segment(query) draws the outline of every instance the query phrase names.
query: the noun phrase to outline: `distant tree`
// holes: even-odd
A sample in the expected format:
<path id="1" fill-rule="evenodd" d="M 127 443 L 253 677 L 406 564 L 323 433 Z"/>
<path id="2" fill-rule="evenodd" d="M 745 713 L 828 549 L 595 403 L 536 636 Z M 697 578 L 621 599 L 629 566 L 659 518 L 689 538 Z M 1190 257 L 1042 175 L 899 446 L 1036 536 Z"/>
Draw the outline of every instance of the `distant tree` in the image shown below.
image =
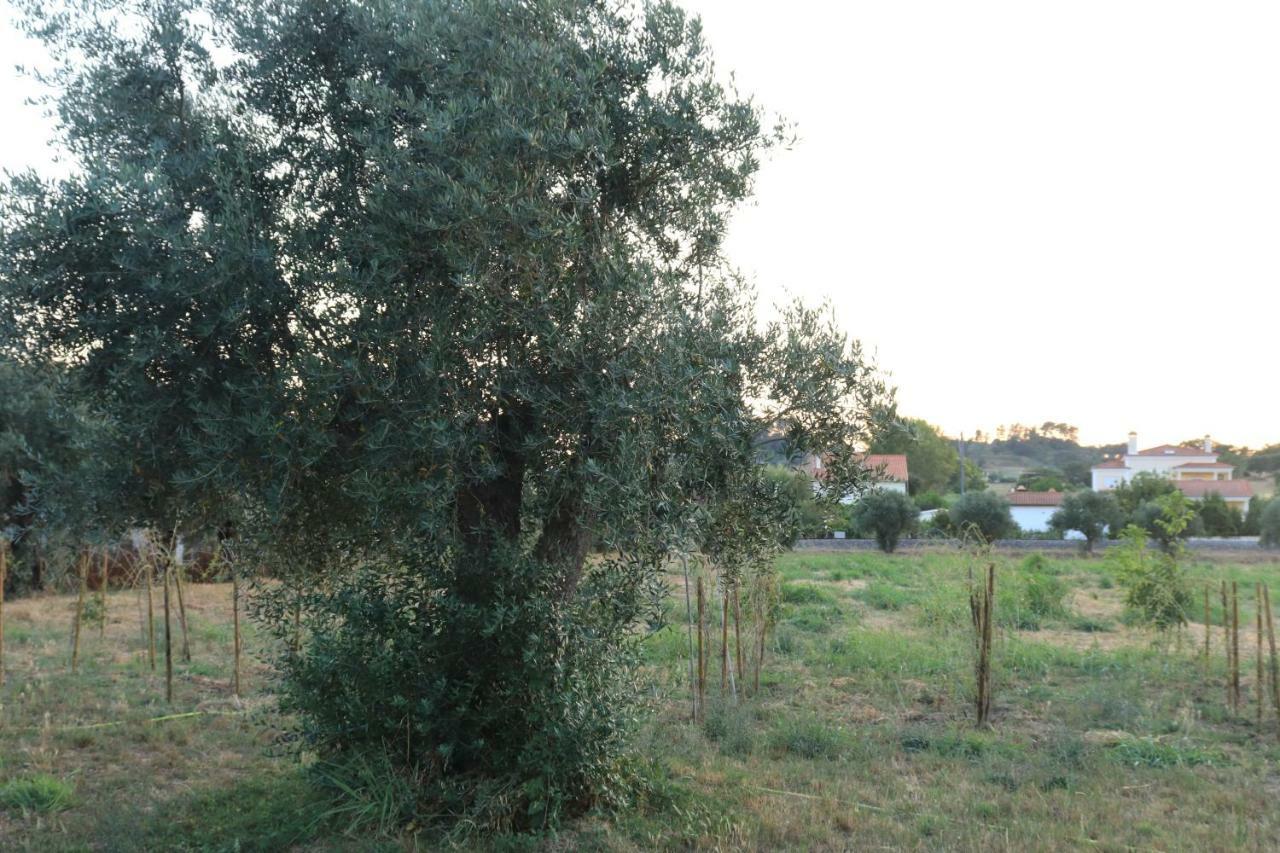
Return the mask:
<path id="1" fill-rule="evenodd" d="M 1223 497 L 1218 492 L 1209 492 L 1199 503 L 1196 509 L 1202 524 L 1205 535 L 1219 537 L 1234 536 L 1239 534 L 1242 523 L 1241 515 L 1238 509 L 1227 504 Z"/>
<path id="2" fill-rule="evenodd" d="M 1269 548 L 1280 548 L 1280 496 L 1271 500 L 1261 514 L 1259 527 L 1260 531 L 1260 545 Z"/>
<path id="3" fill-rule="evenodd" d="M 912 495 L 925 491 L 942 489 L 946 487 L 958 469 L 959 459 L 955 445 L 941 435 L 940 431 L 922 419 L 904 419 L 874 438 L 868 452 L 876 454 L 906 454 L 909 470 L 909 490 Z"/>
<path id="4" fill-rule="evenodd" d="M 934 491 L 925 491 L 914 496 L 913 500 L 917 508 L 922 511 L 928 510 L 939 509 L 945 505 L 942 495 Z"/>
<path id="5" fill-rule="evenodd" d="M 1074 529 L 1085 536 L 1087 550 L 1092 553 L 1095 544 L 1105 533 L 1108 528 L 1113 528 L 1120 523 L 1123 516 L 1112 494 L 1083 490 L 1065 495 L 1062 506 L 1050 518 L 1050 527 L 1061 534 Z"/>
<path id="6" fill-rule="evenodd" d="M 914 531 L 918 520 L 919 510 L 909 497 L 898 492 L 881 489 L 871 489 L 854 505 L 851 518 L 859 532 L 872 534 L 881 550 L 887 553 L 892 553 L 903 535 Z"/>
<path id="7" fill-rule="evenodd" d="M 1142 504 L 1177 491 L 1176 485 L 1168 478 L 1149 472 L 1138 472 L 1131 480 L 1122 483 L 1114 489 L 1115 498 L 1122 511 L 1131 519 Z"/>
<path id="8" fill-rule="evenodd" d="M 1251 536 L 1256 536 L 1260 534 L 1261 517 L 1268 504 L 1268 500 L 1260 496 L 1255 495 L 1250 500 L 1241 531 L 1242 535 Z"/>
<path id="9" fill-rule="evenodd" d="M 1053 490 L 1061 492 L 1068 491 L 1071 485 L 1061 471 L 1051 468 L 1040 468 L 1024 471 L 1018 478 L 1017 485 L 1021 486 L 1030 491 L 1046 491 Z"/>
<path id="10" fill-rule="evenodd" d="M 988 484 L 988 477 L 984 470 L 975 462 L 971 459 L 966 458 L 963 463 L 963 469 L 965 474 L 964 485 L 965 491 L 981 491 L 986 489 Z M 961 488 L 959 472 L 959 465 L 957 471 L 953 474 L 948 483 L 949 489 L 954 492 L 959 492 Z"/>
<path id="11" fill-rule="evenodd" d="M 1134 514 L 1135 525 L 1143 528 L 1148 534 L 1167 554 L 1181 547 L 1181 541 L 1189 536 L 1203 532 L 1194 505 L 1177 489 L 1143 503 Z"/>
<path id="12" fill-rule="evenodd" d="M 1017 530 L 1017 526 L 1013 520 L 1008 502 L 1002 497 L 991 492 L 970 492 L 962 496 L 950 509 L 949 513 L 951 526 L 962 535 L 975 535 L 988 543 L 1010 535 Z"/>

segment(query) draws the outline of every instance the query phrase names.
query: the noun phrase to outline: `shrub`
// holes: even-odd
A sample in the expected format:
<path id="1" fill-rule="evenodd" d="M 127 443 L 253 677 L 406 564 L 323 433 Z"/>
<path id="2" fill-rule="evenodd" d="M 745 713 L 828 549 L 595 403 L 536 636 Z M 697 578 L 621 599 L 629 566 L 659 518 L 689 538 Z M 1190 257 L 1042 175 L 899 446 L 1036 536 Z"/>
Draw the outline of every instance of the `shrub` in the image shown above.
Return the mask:
<path id="1" fill-rule="evenodd" d="M 1114 566 L 1120 583 L 1125 590 L 1125 602 L 1128 616 L 1134 621 L 1150 626 L 1162 634 L 1185 625 L 1193 601 L 1189 586 L 1179 563 L 1177 550 L 1154 554 L 1147 546 L 1146 531 L 1131 524 L 1122 534 L 1123 544 L 1107 556 Z"/>
<path id="2" fill-rule="evenodd" d="M 950 523 L 963 535 L 973 535 L 988 543 L 1013 534 L 1017 529 L 1012 517 L 1008 502 L 1003 498 L 991 492 L 969 492 L 961 497 L 950 510 Z"/>
<path id="3" fill-rule="evenodd" d="M 916 526 L 919 512 L 915 504 L 903 493 L 874 488 L 855 504 L 851 516 L 857 530 L 872 533 L 880 549 L 888 554 L 893 552 L 903 534 L 913 531 Z"/>
<path id="4" fill-rule="evenodd" d="M 1214 491 L 1205 495 L 1197 507 L 1205 535 L 1217 537 L 1237 536 L 1243 523 L 1239 510 L 1227 504 L 1223 497 Z"/>
<path id="5" fill-rule="evenodd" d="M 935 491 L 929 490 L 920 493 L 914 496 L 913 500 L 917 508 L 922 511 L 934 509 L 941 509 L 945 504 L 942 495 Z"/>
<path id="6" fill-rule="evenodd" d="M 1280 548 L 1280 497 L 1272 499 L 1267 506 L 1261 513 L 1259 524 L 1260 546 L 1274 548 Z"/>

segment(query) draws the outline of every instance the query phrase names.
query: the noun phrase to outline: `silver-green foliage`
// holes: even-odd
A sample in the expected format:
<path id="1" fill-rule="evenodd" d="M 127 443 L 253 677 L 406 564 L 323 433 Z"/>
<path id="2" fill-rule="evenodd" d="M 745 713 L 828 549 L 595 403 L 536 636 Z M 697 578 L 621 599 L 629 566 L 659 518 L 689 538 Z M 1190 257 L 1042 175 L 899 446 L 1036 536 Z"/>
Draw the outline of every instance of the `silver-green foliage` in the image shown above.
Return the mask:
<path id="1" fill-rule="evenodd" d="M 62 360 L 115 424 L 128 475 L 110 507 L 121 523 L 233 523 L 243 549 L 285 581 L 259 591 L 258 610 L 285 638 L 283 694 L 307 747 L 326 761 L 382 754 L 435 802 L 431 814 L 473 813 L 489 804 L 528 825 L 620 795 L 625 738 L 637 712 L 636 631 L 660 599 L 663 564 L 679 549 L 704 548 L 728 574 L 756 571 L 782 542 L 778 492 L 755 463 L 755 441 L 769 428 L 783 429 L 788 446 L 823 455 L 825 500 L 859 485 L 858 454 L 889 397 L 873 366 L 824 313 L 795 306 L 758 325 L 752 296 L 719 255 L 726 223 L 779 134 L 715 72 L 698 23 L 672 5 L 586 0 L 407 2 L 161 0 L 151 4 L 23 4 L 29 29 L 47 41 L 60 65 L 49 81 L 72 174 L 59 180 L 20 174 L 3 189 L 0 306 L 9 349 Z M 295 604 L 302 630 L 293 654 Z"/>

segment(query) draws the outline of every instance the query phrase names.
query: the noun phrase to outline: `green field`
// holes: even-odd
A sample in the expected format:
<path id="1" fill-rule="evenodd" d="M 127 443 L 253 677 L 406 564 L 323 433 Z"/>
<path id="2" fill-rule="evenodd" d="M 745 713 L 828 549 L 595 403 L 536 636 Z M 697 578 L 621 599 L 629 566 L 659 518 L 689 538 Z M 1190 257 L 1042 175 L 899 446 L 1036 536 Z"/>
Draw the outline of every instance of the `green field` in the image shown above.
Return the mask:
<path id="1" fill-rule="evenodd" d="M 178 663 L 174 705 L 165 705 L 163 670 L 148 667 L 136 592 L 111 594 L 105 634 L 87 624 L 79 674 L 67 671 L 72 597 L 54 596 L 11 602 L 6 611 L 6 680 L 0 729 L 0 846 L 5 849 L 218 850 L 461 848 L 560 849 L 1266 849 L 1280 848 L 1280 818 L 1273 804 L 1280 789 L 1280 735 L 1274 708 L 1256 720 L 1254 583 L 1280 581 L 1275 560 L 1190 563 L 1195 588 L 1224 579 L 1239 582 L 1243 703 L 1237 713 L 1228 709 L 1222 627 L 1213 630 L 1209 673 L 1203 671 L 1201 614 L 1180 640 L 1157 644 L 1149 633 L 1128 625 L 1114 578 L 1104 560 L 1054 559 L 1032 576 L 1014 556 L 999 557 L 994 724 L 977 731 L 971 713 L 972 642 L 965 588 L 966 558 L 955 551 L 909 555 L 791 553 L 780 559 L 784 597 L 776 629 L 768 639 L 760 693 L 738 700 L 720 694 L 719 624 L 713 613 L 706 718 L 691 722 L 683 593 L 671 597 L 668 626 L 646 641 L 654 711 L 638 732 L 637 777 L 642 780 L 632 808 L 619 815 L 590 815 L 549 836 L 493 839 L 412 827 L 393 839 L 342 833 L 352 817 L 310 785 L 278 735 L 282 727 L 271 711 L 264 640 L 250 629 L 243 702 L 229 697 L 229 589 L 221 585 L 190 586 L 192 663 Z M 357 804 L 361 815 L 377 813 L 377 802 Z M 1220 626 L 1221 606 L 1215 597 L 1210 615 Z"/>

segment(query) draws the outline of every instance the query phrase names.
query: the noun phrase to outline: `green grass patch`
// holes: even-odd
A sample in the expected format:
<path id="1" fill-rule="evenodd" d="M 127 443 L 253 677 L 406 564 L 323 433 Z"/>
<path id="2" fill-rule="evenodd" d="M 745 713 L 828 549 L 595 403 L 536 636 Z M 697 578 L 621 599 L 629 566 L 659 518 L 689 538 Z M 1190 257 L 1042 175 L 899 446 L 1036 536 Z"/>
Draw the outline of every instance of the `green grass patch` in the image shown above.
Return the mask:
<path id="1" fill-rule="evenodd" d="M 46 814 L 64 810 L 71 805 L 74 791 L 71 785 L 58 778 L 43 774 L 29 776 L 12 779 L 0 786 L 0 808 L 12 811 L 41 813 Z"/>

